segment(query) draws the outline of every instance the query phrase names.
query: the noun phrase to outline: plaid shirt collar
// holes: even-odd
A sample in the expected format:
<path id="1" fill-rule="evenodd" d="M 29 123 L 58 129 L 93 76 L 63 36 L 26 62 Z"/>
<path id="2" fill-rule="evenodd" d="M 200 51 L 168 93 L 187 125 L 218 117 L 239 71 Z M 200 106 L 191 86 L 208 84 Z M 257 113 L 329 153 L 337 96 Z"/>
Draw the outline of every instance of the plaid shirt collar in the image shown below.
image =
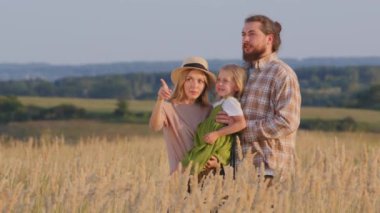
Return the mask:
<path id="1" fill-rule="evenodd" d="M 254 68 L 255 70 L 260 71 L 265 70 L 265 67 L 273 60 L 278 59 L 277 53 L 275 52 L 272 53 L 260 59 L 249 64 L 249 68 Z"/>

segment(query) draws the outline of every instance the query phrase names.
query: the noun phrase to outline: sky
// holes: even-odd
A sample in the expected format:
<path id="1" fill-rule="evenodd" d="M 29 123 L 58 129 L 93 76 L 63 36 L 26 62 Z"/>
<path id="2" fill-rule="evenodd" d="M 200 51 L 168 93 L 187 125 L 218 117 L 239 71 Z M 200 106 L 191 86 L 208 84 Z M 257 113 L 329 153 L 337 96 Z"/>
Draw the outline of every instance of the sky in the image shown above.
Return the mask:
<path id="1" fill-rule="evenodd" d="M 233 0 L 40 0 L 0 0 L 0 63 L 30 63 L 75 64 L 125 62 L 140 61 L 164 61 L 181 60 L 186 57 L 194 55 L 202 56 L 208 59 L 241 59 L 241 32 L 246 16 L 260 14 L 268 16 L 282 25 L 282 43 L 279 53 L 280 57 L 301 59 L 312 57 L 355 57 L 380 56 L 380 0 Z"/>

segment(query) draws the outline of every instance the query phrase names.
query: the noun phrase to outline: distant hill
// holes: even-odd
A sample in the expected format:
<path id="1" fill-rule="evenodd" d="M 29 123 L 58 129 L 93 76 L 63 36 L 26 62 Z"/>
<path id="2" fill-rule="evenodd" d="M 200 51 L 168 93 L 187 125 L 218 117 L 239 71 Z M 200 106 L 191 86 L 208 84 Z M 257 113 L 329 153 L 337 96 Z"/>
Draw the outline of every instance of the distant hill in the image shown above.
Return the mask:
<path id="1" fill-rule="evenodd" d="M 54 65 L 43 63 L 19 64 L 8 63 L 4 64 L 0 64 L 0 81 L 12 80 L 41 79 L 52 81 L 66 77 L 92 76 L 114 74 L 118 74 L 142 72 L 148 73 L 157 72 L 169 72 L 174 68 L 180 65 L 180 61 L 143 62 L 141 62 L 126 62 L 102 64 L 69 65 Z M 339 67 L 346 66 L 361 66 L 365 65 L 372 66 L 380 66 L 380 57 L 353 57 L 351 58 L 317 58 L 295 59 L 284 59 L 288 64 L 294 68 L 320 66 L 335 66 Z M 232 59 L 230 60 L 209 60 L 209 65 L 211 70 L 216 71 L 223 65 L 229 63 L 233 63 L 242 64 L 242 61 L 237 59 Z"/>

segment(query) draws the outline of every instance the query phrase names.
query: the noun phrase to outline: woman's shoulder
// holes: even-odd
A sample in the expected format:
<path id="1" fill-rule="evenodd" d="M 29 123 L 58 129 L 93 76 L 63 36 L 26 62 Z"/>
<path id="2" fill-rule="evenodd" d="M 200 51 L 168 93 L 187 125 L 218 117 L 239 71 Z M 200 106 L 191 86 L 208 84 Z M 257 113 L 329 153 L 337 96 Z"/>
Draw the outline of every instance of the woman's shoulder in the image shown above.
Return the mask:
<path id="1" fill-rule="evenodd" d="M 181 109 L 180 104 L 177 104 L 170 101 L 164 101 L 162 105 L 162 107 L 163 111 L 167 113 L 167 114 L 171 114 L 176 112 L 176 111 Z"/>
<path id="2" fill-rule="evenodd" d="M 169 103 L 166 109 L 166 113 L 170 116 L 178 116 L 186 120 L 193 120 L 193 118 L 198 122 L 197 118 L 203 118 L 200 120 L 203 120 L 210 113 L 212 109 L 212 105 L 202 105 L 197 103 L 191 104 L 183 104 Z"/>
<path id="3" fill-rule="evenodd" d="M 209 104 L 207 105 L 203 105 L 199 103 L 190 104 L 186 104 L 176 103 L 167 102 L 166 105 L 167 108 L 177 109 L 190 110 L 197 110 L 206 111 L 213 107 Z"/>

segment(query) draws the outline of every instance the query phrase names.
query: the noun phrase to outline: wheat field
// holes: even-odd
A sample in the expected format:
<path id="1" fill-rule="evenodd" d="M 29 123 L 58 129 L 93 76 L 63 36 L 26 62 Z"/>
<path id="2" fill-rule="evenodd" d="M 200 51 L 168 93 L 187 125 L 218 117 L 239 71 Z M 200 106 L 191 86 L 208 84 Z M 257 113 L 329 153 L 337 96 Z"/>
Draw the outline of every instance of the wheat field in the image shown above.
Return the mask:
<path id="1" fill-rule="evenodd" d="M 332 133 L 299 131 L 297 141 L 297 153 L 298 157 L 296 173 L 284 183 L 275 178 L 272 187 L 266 188 L 250 164 L 246 162 L 241 165 L 235 180 L 232 179 L 232 168 L 226 168 L 226 177 L 216 176 L 209 176 L 202 187 L 191 177 L 193 186 L 191 194 L 187 193 L 188 173 L 179 173 L 169 176 L 168 164 L 163 136 L 102 138 L 98 137 L 81 138 L 76 145 L 65 143 L 65 138 L 46 135 L 39 138 L 33 138 L 23 141 L 1 137 L 0 142 L 0 212 L 217 212 L 367 212 L 380 212 L 380 135 L 365 133 Z"/>

